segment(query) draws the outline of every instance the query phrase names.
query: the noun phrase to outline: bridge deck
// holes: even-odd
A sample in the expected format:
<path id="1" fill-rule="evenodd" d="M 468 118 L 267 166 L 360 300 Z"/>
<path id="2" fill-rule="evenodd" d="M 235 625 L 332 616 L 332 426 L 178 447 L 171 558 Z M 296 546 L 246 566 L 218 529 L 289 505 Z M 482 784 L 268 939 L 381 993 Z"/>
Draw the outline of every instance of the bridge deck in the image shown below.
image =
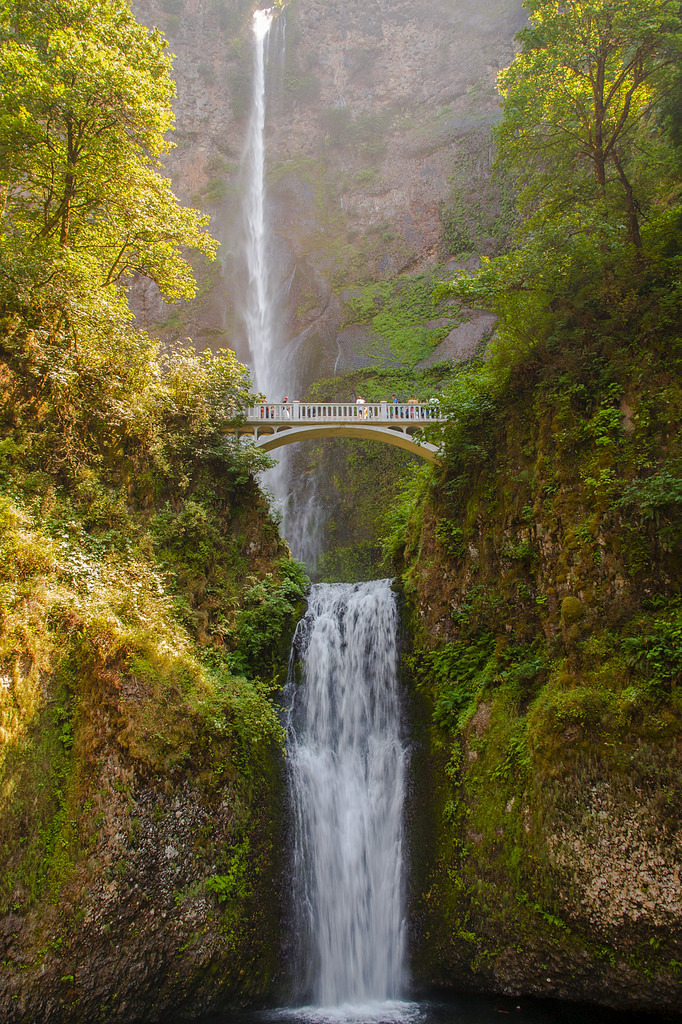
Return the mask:
<path id="1" fill-rule="evenodd" d="M 295 401 L 291 403 L 262 403 L 247 410 L 245 426 L 265 427 L 268 421 L 277 421 L 281 423 L 289 421 L 302 422 L 354 423 L 365 420 L 378 421 L 400 427 L 421 426 L 426 421 L 437 423 L 445 422 L 438 405 L 429 403 L 401 403 L 385 402 L 360 404 L 356 403 L 316 403 Z"/>
<path id="2" fill-rule="evenodd" d="M 437 446 L 420 436 L 425 426 L 446 422 L 436 403 L 319 403 L 295 401 L 291 403 L 262 403 L 247 410 L 245 419 L 236 428 L 237 436 L 252 435 L 257 446 L 267 451 L 298 441 L 323 437 L 350 437 L 372 439 L 400 447 L 432 463 L 439 463 Z"/>

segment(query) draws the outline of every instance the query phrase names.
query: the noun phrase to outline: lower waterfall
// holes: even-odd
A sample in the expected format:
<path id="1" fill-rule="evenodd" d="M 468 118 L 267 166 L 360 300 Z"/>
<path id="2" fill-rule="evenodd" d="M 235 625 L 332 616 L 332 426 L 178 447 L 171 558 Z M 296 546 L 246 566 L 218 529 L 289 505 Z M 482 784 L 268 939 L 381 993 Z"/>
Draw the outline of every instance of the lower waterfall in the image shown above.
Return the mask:
<path id="1" fill-rule="evenodd" d="M 293 816 L 293 894 L 299 969 L 305 967 L 300 994 L 320 1006 L 358 1005 L 401 998 L 405 985 L 405 944 L 403 850 L 403 817 L 408 751 L 403 733 L 398 679 L 397 606 L 390 579 L 357 584 L 322 584 L 311 587 L 308 609 L 297 630 L 288 685 L 288 773 Z"/>

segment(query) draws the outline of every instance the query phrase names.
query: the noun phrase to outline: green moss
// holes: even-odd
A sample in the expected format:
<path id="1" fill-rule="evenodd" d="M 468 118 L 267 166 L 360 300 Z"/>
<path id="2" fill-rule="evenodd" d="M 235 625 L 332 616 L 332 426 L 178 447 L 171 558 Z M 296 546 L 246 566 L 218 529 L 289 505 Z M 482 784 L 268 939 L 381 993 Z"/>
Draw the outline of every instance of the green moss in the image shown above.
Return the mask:
<path id="1" fill-rule="evenodd" d="M 159 837 L 176 827 L 172 794 L 223 814 L 225 832 L 208 831 L 186 854 L 186 864 L 200 874 L 204 861 L 220 876 L 230 874 L 228 853 L 241 841 L 251 850 L 240 884 L 230 894 L 222 957 L 231 993 L 264 994 L 274 976 L 278 914 L 273 889 L 278 874 L 277 833 L 280 816 L 282 731 L 275 699 L 276 680 L 285 670 L 289 641 L 307 582 L 300 566 L 290 561 L 263 499 L 242 466 L 216 473 L 195 455 L 190 478 L 172 479 L 183 445 L 179 442 L 163 472 L 150 468 L 122 486 L 118 466 L 96 470 L 82 464 L 74 481 L 64 484 L 50 474 L 29 474 L 31 490 L 24 489 L 23 453 L 6 445 L 6 467 L 0 485 L 0 619 L 0 911 L 41 923 L 22 934 L 28 959 L 21 969 L 53 970 L 56 942 L 65 965 L 78 943 L 79 925 L 103 885 L 123 894 L 139 873 L 138 855 L 152 832 Z M 121 921 L 101 908 L 103 933 L 116 942 Z M 61 994 L 66 1006 L 77 997 L 68 979 Z M 179 945 L 187 941 L 180 916 L 173 929 Z M 112 846 L 109 831 L 114 820 L 120 836 Z M 214 988 L 226 989 L 225 977 L 216 978 Z"/>
<path id="2" fill-rule="evenodd" d="M 514 208 L 515 195 L 512 184 L 505 176 L 502 168 L 480 168 L 481 153 L 493 146 L 488 127 L 476 129 L 473 125 L 467 138 L 461 140 L 453 165 L 450 180 L 450 190 L 441 207 L 441 245 L 443 253 L 466 258 L 471 254 L 496 255 L 508 249 L 516 216 Z M 446 107 L 442 114 L 445 119 L 454 115 Z"/>
<path id="3" fill-rule="evenodd" d="M 585 613 L 585 608 L 582 602 L 578 598 L 571 596 L 567 596 L 562 600 L 561 607 L 561 614 L 562 618 L 567 625 L 571 625 L 584 617 Z"/>
<path id="4" fill-rule="evenodd" d="M 431 327 L 428 322 L 452 312 L 433 300 L 434 278 L 431 274 L 413 278 L 400 277 L 391 281 L 368 285 L 361 289 L 355 289 L 346 303 L 345 324 L 367 324 L 383 343 L 381 350 L 377 349 L 378 343 L 368 349 L 367 354 L 373 354 L 412 366 L 430 353 L 433 349 L 451 330 L 456 321 L 448 319 L 447 324 Z"/>
<path id="5" fill-rule="evenodd" d="M 603 356 L 583 349 L 579 358 L 562 347 L 506 376 L 482 364 L 456 372 L 447 431 L 445 468 L 412 493 L 409 507 L 395 524 L 391 547 L 398 553 L 414 645 L 405 662 L 427 709 L 424 743 L 428 750 L 430 840 L 416 849 L 415 877 L 420 879 L 414 910 L 423 938 L 416 953 L 415 976 L 433 983 L 486 986 L 506 975 L 508 950 L 517 949 L 538 977 L 548 959 L 569 979 L 576 955 L 595 966 L 637 976 L 644 990 L 657 970 L 668 978 L 679 947 L 660 923 L 596 923 L 585 910 L 579 893 L 585 864 L 597 864 L 615 821 L 638 815 L 654 847 L 678 810 L 680 703 L 680 565 L 678 548 L 658 539 L 653 521 L 676 529 L 676 465 L 680 434 L 653 422 L 649 412 L 629 435 L 622 428 L 619 380 L 639 380 L 639 391 L 629 397 L 632 420 L 657 405 L 668 379 L 662 365 L 645 354 Z M 571 834 L 573 843 L 588 842 L 580 856 L 558 839 Z M 623 843 L 617 838 L 613 862 L 617 865 Z M 619 898 L 616 882 L 604 900 Z M 609 812 L 597 803 L 607 791 Z M 570 373 L 555 366 L 569 362 Z"/>

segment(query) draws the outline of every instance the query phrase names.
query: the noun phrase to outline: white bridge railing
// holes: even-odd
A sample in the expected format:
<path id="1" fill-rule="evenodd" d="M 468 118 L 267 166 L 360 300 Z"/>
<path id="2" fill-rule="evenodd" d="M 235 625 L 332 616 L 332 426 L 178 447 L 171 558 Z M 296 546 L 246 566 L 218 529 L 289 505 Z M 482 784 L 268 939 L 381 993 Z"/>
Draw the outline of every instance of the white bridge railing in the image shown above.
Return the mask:
<path id="1" fill-rule="evenodd" d="M 416 421 L 444 422 L 445 419 L 437 403 L 397 403 L 384 401 L 376 403 L 327 403 L 294 401 L 289 403 L 261 403 L 246 410 L 247 422 L 265 423 L 265 421 L 324 422 L 346 423 L 350 421 L 370 420 L 383 423 L 390 422 L 404 425 Z"/>

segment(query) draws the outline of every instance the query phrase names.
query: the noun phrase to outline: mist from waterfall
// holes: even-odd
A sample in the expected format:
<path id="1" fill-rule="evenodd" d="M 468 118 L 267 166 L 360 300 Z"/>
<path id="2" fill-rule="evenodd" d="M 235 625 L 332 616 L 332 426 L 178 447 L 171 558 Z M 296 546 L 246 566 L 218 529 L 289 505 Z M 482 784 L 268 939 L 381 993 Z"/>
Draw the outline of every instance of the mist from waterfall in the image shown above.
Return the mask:
<path id="1" fill-rule="evenodd" d="M 321 1006 L 362 1005 L 399 999 L 405 986 L 405 948 L 403 856 L 403 817 L 408 753 L 403 734 L 398 679 L 398 612 L 389 579 L 357 584 L 323 584 L 312 586 L 307 613 L 299 625 L 293 647 L 303 673 L 297 682 L 294 659 L 287 687 L 288 715 L 287 761 L 294 826 L 292 885 L 298 947 L 297 966 L 302 996 Z"/>

